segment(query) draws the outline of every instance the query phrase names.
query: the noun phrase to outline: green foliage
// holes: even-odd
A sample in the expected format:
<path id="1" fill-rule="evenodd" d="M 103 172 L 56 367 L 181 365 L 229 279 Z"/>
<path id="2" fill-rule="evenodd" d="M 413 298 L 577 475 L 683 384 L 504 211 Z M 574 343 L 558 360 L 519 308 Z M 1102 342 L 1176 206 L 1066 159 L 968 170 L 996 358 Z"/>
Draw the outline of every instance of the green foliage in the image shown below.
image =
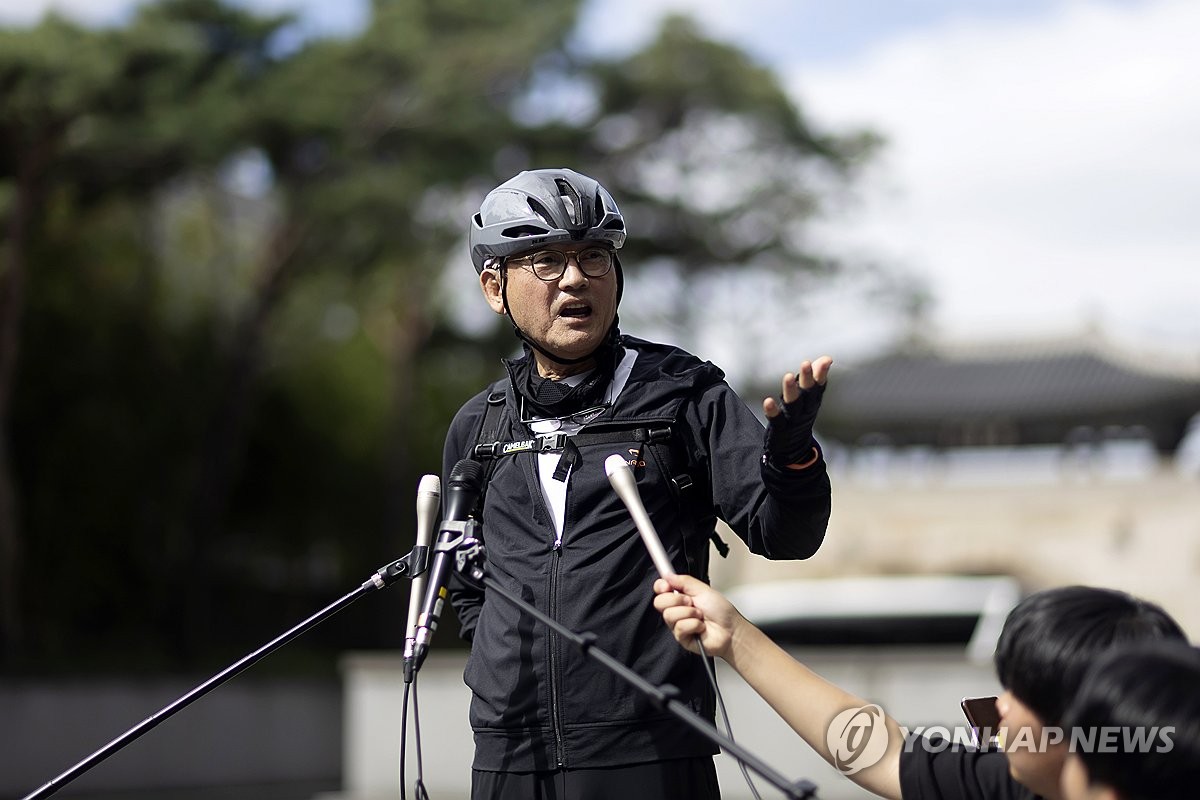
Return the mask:
<path id="1" fill-rule="evenodd" d="M 603 109 L 592 144 L 601 160 L 613 165 L 615 192 L 636 202 L 632 246 L 646 256 L 669 256 L 690 272 L 762 264 L 785 270 L 818 268 L 823 260 L 806 249 L 802 225 L 821 210 L 823 197 L 834 192 L 877 142 L 868 134 L 841 136 L 814 133 L 774 75 L 738 48 L 705 39 L 689 19 L 674 17 L 666 19 L 658 38 L 644 50 L 620 61 L 596 64 L 591 70 Z"/>
<path id="2" fill-rule="evenodd" d="M 738 49 L 706 39 L 685 18 L 672 18 L 647 49 L 617 61 L 580 61 L 567 48 L 580 3 L 544 0 L 375 0 L 368 29 L 353 37 L 279 48 L 290 18 L 258 16 L 214 0 L 171 0 L 142 6 L 129 25 L 93 31 L 52 16 L 33 28 L 0 32 L 0 215 L 26 227 L 0 226 L 0 298 L 7 263 L 26 266 L 20 353 L 6 426 L 19 507 L 20 607 L 23 634 L 7 630 L 3 664 L 8 670 L 201 669 L 223 665 L 347 591 L 411 546 L 413 490 L 420 474 L 439 469 L 443 434 L 456 407 L 495 377 L 514 341 L 501 323 L 478 339 L 458 333 L 438 301 L 446 269 L 470 270 L 459 249 L 467 210 L 487 189 L 522 166 L 570 164 L 609 183 L 630 220 L 629 264 L 655 256 L 696 275 L 739 267 L 828 272 L 838 265 L 806 249 L 802 228 L 876 144 L 867 134 L 838 137 L 814 133 L 771 73 Z M 396 645 L 403 591 L 317 630 L 274 663 L 308 663 L 335 648 Z M 553 112 L 562 86 L 590 92 L 592 111 L 575 120 Z"/>
<path id="3" fill-rule="evenodd" d="M 595 99 L 585 118 L 553 120 L 528 132 L 521 142 L 528 163 L 568 163 L 598 177 L 619 199 L 631 233 L 622 257 L 625 264 L 653 263 L 687 290 L 673 294 L 673 306 L 654 310 L 679 330 L 694 329 L 709 311 L 696 303 L 706 293 L 706 283 L 732 271 L 767 273 L 799 289 L 810 281 L 830 279 L 847 268 L 837 255 L 814 249 L 807 225 L 842 202 L 859 168 L 881 144 L 877 135 L 864 131 L 830 134 L 813 129 L 773 73 L 742 49 L 705 37 L 688 17 L 666 17 L 656 39 L 641 50 L 619 59 L 577 62 L 565 69 L 576 86 L 587 87 Z M 638 309 L 630 307 L 624 317 L 635 322 Z"/>

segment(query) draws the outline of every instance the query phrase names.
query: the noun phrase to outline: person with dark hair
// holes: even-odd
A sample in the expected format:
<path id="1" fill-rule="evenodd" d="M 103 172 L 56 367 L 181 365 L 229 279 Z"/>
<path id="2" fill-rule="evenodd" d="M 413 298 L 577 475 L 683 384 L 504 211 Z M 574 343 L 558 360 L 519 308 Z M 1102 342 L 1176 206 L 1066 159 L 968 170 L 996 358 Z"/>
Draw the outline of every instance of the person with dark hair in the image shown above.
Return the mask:
<path id="1" fill-rule="evenodd" d="M 772 559 L 808 559 L 822 544 L 830 512 L 830 483 L 813 427 L 832 360 L 822 356 L 783 376 L 781 396 L 763 401 L 766 429 L 713 365 L 677 348 L 620 334 L 617 313 L 625 282 L 619 252 L 626 240 L 625 219 L 611 194 L 598 181 L 569 169 L 539 169 L 521 173 L 489 192 L 471 222 L 468 248 L 485 299 L 494 312 L 507 317 L 523 347 L 523 356 L 503 362 L 507 375 L 465 403 L 449 427 L 444 450 L 445 473 L 464 457 L 481 461 L 486 478 L 479 508 L 490 576 L 574 631 L 595 634 L 597 645 L 656 684 L 674 684 L 694 709 L 712 721 L 716 702 L 702 665 L 675 646 L 644 597 L 657 573 L 622 502 L 609 485 L 603 463 L 615 452 L 625 457 L 674 568 L 705 576 L 715 523 L 720 518 L 756 553 Z M 562 639 L 488 592 L 459 586 L 450 597 L 471 649 L 464 677 L 473 694 L 470 714 L 475 740 L 472 798 L 719 798 L 712 743 L 678 728 L 675 720 Z"/>
<path id="2" fill-rule="evenodd" d="M 1151 647 L 1119 648 L 1097 661 L 1088 672 L 1064 719 L 1072 739 L 1062 776 L 1063 800 L 1192 800 L 1200 795 L 1200 650 L 1180 644 L 1166 643 Z"/>
<path id="3" fill-rule="evenodd" d="M 679 642 L 695 653 L 698 640 L 709 653 L 725 659 L 817 753 L 869 792 L 895 800 L 1061 800 L 1059 780 L 1069 743 L 1048 734 L 1070 701 L 1088 664 L 1116 644 L 1186 640 L 1178 624 L 1160 607 L 1114 590 L 1075 586 L 1046 590 L 1027 597 L 1009 613 L 998 642 L 995 665 L 1004 693 L 996 700 L 1005 752 L 995 748 L 978 749 L 936 739 L 908 738 L 897 722 L 877 707 L 829 682 L 796 661 L 745 618 L 721 594 L 696 577 L 678 575 L 655 582 L 655 605 Z M 857 724 L 854 752 L 839 752 L 831 732 Z"/>
<path id="4" fill-rule="evenodd" d="M 1072 586 L 1030 596 L 1009 615 L 994 653 L 997 676 L 1005 690 L 996 703 L 1004 718 L 1026 721 L 1033 735 L 1021 746 L 1009 739 L 1008 766 L 1012 775 L 1026 785 L 1046 788 L 1056 783 L 1069 743 L 1065 740 L 1049 747 L 1052 759 L 1031 744 L 1042 742 L 1042 727 L 1062 727 L 1064 711 L 1097 655 L 1111 646 L 1162 639 L 1186 639 L 1176 622 L 1158 607 L 1117 591 L 1079 586 Z"/>

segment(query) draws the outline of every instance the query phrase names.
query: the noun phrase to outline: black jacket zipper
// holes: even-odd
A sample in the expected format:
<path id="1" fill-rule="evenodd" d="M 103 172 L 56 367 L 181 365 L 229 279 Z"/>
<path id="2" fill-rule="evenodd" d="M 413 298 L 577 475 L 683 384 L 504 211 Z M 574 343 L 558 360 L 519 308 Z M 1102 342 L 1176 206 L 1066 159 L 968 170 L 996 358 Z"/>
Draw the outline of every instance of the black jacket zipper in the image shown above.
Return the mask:
<path id="1" fill-rule="evenodd" d="M 556 763 L 559 768 L 567 767 L 561 715 L 561 670 L 560 637 L 556 632 L 550 631 L 547 642 L 550 659 L 550 670 L 549 674 L 551 701 L 551 725 L 556 745 Z M 556 542 L 552 549 L 552 558 L 550 582 L 550 606 L 549 613 L 552 618 L 558 619 L 558 592 L 562 550 L 560 542 Z"/>

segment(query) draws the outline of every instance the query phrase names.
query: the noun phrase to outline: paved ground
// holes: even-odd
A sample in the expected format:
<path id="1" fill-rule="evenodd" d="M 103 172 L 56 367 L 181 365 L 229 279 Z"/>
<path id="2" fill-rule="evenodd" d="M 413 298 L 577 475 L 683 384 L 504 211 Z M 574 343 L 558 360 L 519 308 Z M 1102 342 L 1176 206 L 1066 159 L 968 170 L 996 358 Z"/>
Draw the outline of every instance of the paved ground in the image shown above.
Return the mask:
<path id="1" fill-rule="evenodd" d="M 305 782 L 301 783 L 178 789 L 152 789 L 148 790 L 94 793 L 73 793 L 68 786 L 52 796 L 66 800 L 311 800 L 318 795 L 335 792 L 340 788 L 337 782 L 321 783 Z M 450 798 L 437 798 L 437 800 L 453 800 Z"/>

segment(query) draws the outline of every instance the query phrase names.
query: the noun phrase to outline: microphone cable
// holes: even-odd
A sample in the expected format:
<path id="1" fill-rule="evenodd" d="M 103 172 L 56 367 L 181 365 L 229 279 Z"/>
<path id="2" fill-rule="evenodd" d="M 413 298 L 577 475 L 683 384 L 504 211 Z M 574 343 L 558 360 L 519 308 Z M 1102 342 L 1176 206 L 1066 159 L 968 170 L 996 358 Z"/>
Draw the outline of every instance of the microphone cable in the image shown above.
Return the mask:
<path id="1" fill-rule="evenodd" d="M 712 660 L 697 635 L 696 641 L 702 660 L 707 678 L 714 691 L 720 715 L 725 729 L 724 733 L 731 741 L 736 742 L 721 690 L 717 682 Z M 749 788 L 754 800 L 762 800 L 758 790 L 745 764 L 741 760 L 737 760 L 739 768 Z"/>
<path id="2" fill-rule="evenodd" d="M 419 704 L 416 689 L 418 675 L 414 673 L 411 683 L 405 682 L 402 705 L 401 728 L 399 750 L 399 792 L 400 800 L 405 800 L 407 728 L 410 687 L 413 689 L 412 694 L 413 718 L 416 750 L 416 757 L 417 777 L 414 789 L 415 800 L 428 800 L 428 794 L 423 782 L 423 762 L 419 715 Z"/>
<path id="3" fill-rule="evenodd" d="M 412 689 L 412 702 L 416 757 L 417 777 L 414 789 L 415 800 L 428 800 L 428 794 L 423 781 L 423 759 L 419 715 L 419 703 L 416 688 L 419 674 L 414 674 L 411 684 L 405 683 L 402 704 L 401 727 L 399 750 L 399 792 L 400 800 L 406 800 L 405 786 L 406 782 L 407 729 L 410 688 Z M 697 644 L 708 681 L 714 692 L 725 735 L 732 741 L 736 741 L 722 693 L 717 681 L 712 659 L 708 654 L 703 645 L 697 637 Z M 749 788 L 754 800 L 763 800 L 745 764 L 738 760 L 738 766 Z"/>
<path id="4" fill-rule="evenodd" d="M 417 777 L 414 790 L 415 800 L 428 800 L 428 795 L 423 780 L 423 756 L 419 718 L 419 709 L 418 694 L 415 689 L 418 676 L 414 675 L 413 680 L 414 691 L 413 698 L 414 733 L 415 733 L 417 765 Z"/>
<path id="5" fill-rule="evenodd" d="M 401 724 L 401 729 L 399 742 L 398 775 L 399 796 L 401 800 L 406 800 L 405 786 L 406 782 L 406 759 L 407 729 L 410 689 L 411 684 L 407 682 L 404 685 L 402 705 Z"/>

